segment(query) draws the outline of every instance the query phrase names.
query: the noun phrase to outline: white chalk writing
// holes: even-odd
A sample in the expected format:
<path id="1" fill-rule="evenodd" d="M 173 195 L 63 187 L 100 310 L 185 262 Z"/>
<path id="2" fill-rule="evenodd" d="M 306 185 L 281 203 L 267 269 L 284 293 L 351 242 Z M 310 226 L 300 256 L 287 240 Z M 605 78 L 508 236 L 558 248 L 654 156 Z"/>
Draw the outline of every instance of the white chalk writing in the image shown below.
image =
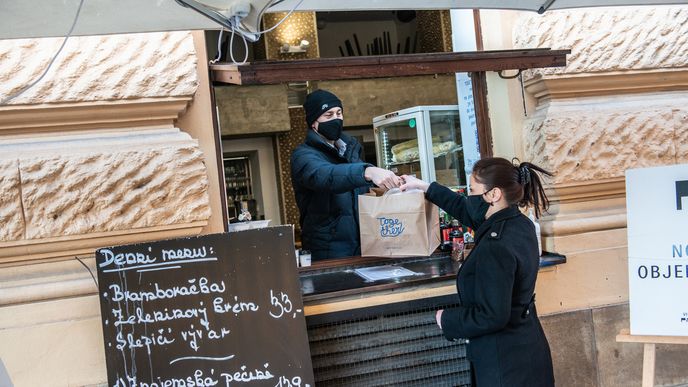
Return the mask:
<path id="1" fill-rule="evenodd" d="M 205 258 L 207 255 L 206 247 L 204 246 L 200 248 L 190 248 L 172 249 L 168 250 L 164 249 L 161 252 L 163 261 L 177 260 L 182 259 L 188 259 Z"/>
<path id="2" fill-rule="evenodd" d="M 128 252 L 122 253 L 115 253 L 108 249 L 101 249 L 100 252 L 105 258 L 104 262 L 100 263 L 99 267 L 103 268 L 109 266 L 113 264 L 117 266 L 132 265 L 144 265 L 154 263 L 156 262 L 156 258 L 142 253 L 132 253 Z"/>
<path id="3" fill-rule="evenodd" d="M 224 302 L 224 299 L 221 297 L 216 297 L 213 301 L 213 308 L 214 312 L 222 314 L 223 313 L 231 312 L 235 314 L 235 315 L 245 311 L 257 311 L 259 308 L 259 306 L 252 302 L 239 302 L 237 296 L 234 296 L 234 303 Z"/>
<path id="4" fill-rule="evenodd" d="M 132 333 L 128 333 L 125 338 L 121 331 L 118 332 L 116 338 L 117 344 L 116 348 L 119 350 L 127 349 L 128 348 L 133 349 L 145 347 L 148 354 L 151 354 L 151 346 L 164 346 L 172 343 L 176 340 L 166 335 L 172 332 L 170 328 L 166 329 L 158 329 L 157 333 L 155 333 L 148 335 L 142 335 L 136 336 Z"/>
<path id="5" fill-rule="evenodd" d="M 193 278 L 188 280 L 189 286 L 175 286 L 168 288 L 162 288 L 156 283 L 153 284 L 154 289 L 150 291 L 132 291 L 122 290 L 119 284 L 112 284 L 108 287 L 112 293 L 112 301 L 117 302 L 123 301 L 127 302 L 132 301 L 136 302 L 145 301 L 153 301 L 161 299 L 169 299 L 181 296 L 216 293 L 224 293 L 226 288 L 223 280 L 219 283 L 209 282 L 207 278 L 201 277 L 196 285 L 196 279 Z"/>

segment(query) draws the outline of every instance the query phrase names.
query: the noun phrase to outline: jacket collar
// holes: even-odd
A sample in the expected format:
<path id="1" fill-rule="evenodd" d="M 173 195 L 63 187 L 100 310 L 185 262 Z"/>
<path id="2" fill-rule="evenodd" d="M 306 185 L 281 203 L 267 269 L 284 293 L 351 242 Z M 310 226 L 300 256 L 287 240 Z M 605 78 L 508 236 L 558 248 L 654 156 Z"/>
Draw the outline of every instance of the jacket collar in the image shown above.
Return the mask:
<path id="1" fill-rule="evenodd" d="M 497 212 L 491 215 L 486 221 L 481 224 L 476 232 L 476 243 L 490 230 L 496 225 L 502 223 L 498 226 L 499 230 L 493 238 L 501 238 L 501 230 L 503 226 L 503 222 L 508 219 L 514 218 L 521 214 L 520 211 L 516 205 L 512 205 Z"/>
<path id="2" fill-rule="evenodd" d="M 346 134 L 342 133 L 339 140 L 343 141 L 346 147 L 343 155 L 339 155 L 339 149 L 336 147 L 331 145 L 327 142 L 316 132 L 312 129 L 308 129 L 306 136 L 305 143 L 309 145 L 331 154 L 334 156 L 340 157 L 348 160 L 350 155 L 353 150 L 353 146 L 354 139 L 350 136 Z"/>

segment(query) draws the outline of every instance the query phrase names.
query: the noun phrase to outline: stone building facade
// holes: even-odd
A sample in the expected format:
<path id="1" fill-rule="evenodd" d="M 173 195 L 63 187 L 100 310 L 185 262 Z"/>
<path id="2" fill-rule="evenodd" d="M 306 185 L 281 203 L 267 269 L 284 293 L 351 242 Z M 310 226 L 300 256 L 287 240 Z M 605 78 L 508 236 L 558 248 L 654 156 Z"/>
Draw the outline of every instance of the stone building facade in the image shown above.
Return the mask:
<path id="1" fill-rule="evenodd" d="M 550 191 L 555 198 L 550 214 L 543 219 L 544 249 L 567 255 L 567 263 L 540 275 L 537 293 L 539 311 L 547 315 L 545 325 L 552 344 L 557 378 L 563 385 L 624 386 L 640 384 L 642 365 L 642 344 L 615 343 L 615 337 L 621 329 L 629 327 L 625 179 L 625 169 L 684 163 L 688 161 L 685 150 L 688 131 L 688 6 L 598 8 L 548 12 L 543 15 L 521 14 L 515 19 L 512 31 L 513 46 L 517 48 L 571 48 L 566 67 L 530 70 L 523 73 L 529 114 L 513 129 L 522 145 L 521 156 L 555 172 Z M 665 345 L 658 348 L 656 380 L 657 385 L 673 385 L 687 382 L 688 349 L 678 346 Z M 511 98 L 511 110 L 523 114 L 520 98 Z M 648 195 L 654 187 L 647 187 Z"/>
<path id="2" fill-rule="evenodd" d="M 203 32 L 174 32 L 71 38 L 45 78 L 21 96 L 0 107 L 0 356 L 16 386 L 76 386 L 104 384 L 106 377 L 97 289 L 85 265 L 95 273 L 93 251 L 98 247 L 223 231 L 221 200 Z M 688 8 L 675 6 L 552 11 L 542 15 L 494 11 L 481 12 L 486 49 L 531 48 L 571 48 L 567 68 L 525 71 L 524 80 L 528 116 L 524 117 L 519 82 L 487 78 L 496 155 L 534 161 L 557 173 L 549 189 L 555 202 L 542 223 L 545 249 L 567 255 L 567 263 L 540 271 L 537 293 L 538 306 L 552 349 L 558 386 L 624 386 L 640 384 L 642 346 L 616 343 L 615 335 L 628 325 L 628 293 L 624 170 L 630 168 L 687 162 L 684 149 L 688 130 Z M 38 77 L 61 43 L 61 39 L 0 40 L 0 101 Z M 688 382 L 686 349 L 667 345 L 657 347 L 657 384 L 670 385 Z"/>

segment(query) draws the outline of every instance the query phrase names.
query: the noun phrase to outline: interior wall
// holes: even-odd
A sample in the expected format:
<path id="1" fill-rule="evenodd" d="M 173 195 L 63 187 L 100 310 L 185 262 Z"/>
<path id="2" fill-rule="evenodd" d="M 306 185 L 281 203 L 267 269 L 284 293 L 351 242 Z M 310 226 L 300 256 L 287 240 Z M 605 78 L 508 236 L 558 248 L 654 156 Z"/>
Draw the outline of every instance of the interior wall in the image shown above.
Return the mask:
<path id="1" fill-rule="evenodd" d="M 355 56 L 359 55 L 354 36 L 358 39 L 361 55 L 367 55 L 367 47 L 371 46 L 375 38 L 382 38 L 384 30 L 389 33 L 392 53 L 396 53 L 398 42 L 400 46 L 400 52 L 404 53 L 407 37 L 409 41 L 409 51 L 412 52 L 416 31 L 416 19 L 405 23 L 398 20 L 393 11 L 379 12 L 348 12 L 343 16 L 341 12 L 321 13 L 316 14 L 321 57 L 327 58 L 334 57 L 341 57 L 340 48 L 345 56 L 349 56 L 346 47 L 345 41 L 349 40 Z"/>
<path id="2" fill-rule="evenodd" d="M 264 137 L 258 137 L 242 139 L 226 140 L 222 142 L 223 153 L 246 153 L 257 152 L 258 156 L 258 163 L 260 166 L 260 179 L 259 183 L 261 187 L 262 197 L 258 201 L 258 205 L 263 207 L 259 212 L 265 213 L 265 219 L 271 219 L 270 225 L 275 225 L 284 224 L 280 215 L 279 197 L 280 193 L 277 181 L 277 172 L 275 168 L 276 163 L 274 154 L 273 143 L 273 137 L 269 136 Z"/>

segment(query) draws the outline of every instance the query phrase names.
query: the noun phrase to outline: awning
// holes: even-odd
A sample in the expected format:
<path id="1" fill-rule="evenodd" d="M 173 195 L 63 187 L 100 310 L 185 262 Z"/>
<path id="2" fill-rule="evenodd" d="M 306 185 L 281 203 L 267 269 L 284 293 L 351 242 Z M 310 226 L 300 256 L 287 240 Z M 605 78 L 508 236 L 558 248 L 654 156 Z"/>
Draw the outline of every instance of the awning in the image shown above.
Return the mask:
<path id="1" fill-rule="evenodd" d="M 333 11 L 367 10 L 436 9 L 504 9 L 543 12 L 550 10 L 589 7 L 622 6 L 658 5 L 677 4 L 688 4 L 687 0 L 661 0 L 657 1 L 649 0 L 458 0 L 436 1 L 401 0 L 392 1 L 380 0 L 350 0 L 346 1 L 336 0 L 303 0 L 298 10 Z M 299 0 L 287 0 L 273 7 L 272 11 L 289 11 Z"/>
<path id="2" fill-rule="evenodd" d="M 219 25 L 189 8 L 185 8 L 174 0 L 85 0 L 72 35 L 94 35 L 122 33 L 207 29 L 220 29 Z M 688 0 L 482 0 L 444 0 L 428 1 L 406 0 L 304 0 L 296 9 L 302 11 L 350 11 L 420 9 L 508 9 L 533 11 L 595 6 L 647 5 L 674 4 L 688 4 Z M 0 39 L 66 36 L 73 22 L 81 0 L 1 0 L 0 5 Z M 299 0 L 286 0 L 268 9 L 268 12 L 286 11 L 295 7 Z M 203 3 L 222 8 L 238 0 L 202 0 Z M 248 0 L 252 5 L 252 11 L 263 6 L 276 0 Z"/>

